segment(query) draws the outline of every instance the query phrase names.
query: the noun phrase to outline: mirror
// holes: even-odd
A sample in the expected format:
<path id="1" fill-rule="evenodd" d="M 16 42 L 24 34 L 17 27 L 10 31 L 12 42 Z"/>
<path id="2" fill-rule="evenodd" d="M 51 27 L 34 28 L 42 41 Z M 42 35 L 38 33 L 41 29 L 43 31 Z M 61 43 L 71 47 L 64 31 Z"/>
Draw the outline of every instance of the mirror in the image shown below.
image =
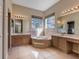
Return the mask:
<path id="1" fill-rule="evenodd" d="M 23 31 L 23 21 L 21 20 L 15 19 L 17 20 L 12 20 L 11 23 L 11 28 L 12 28 L 11 32 L 14 33 L 22 33 Z"/>
<path id="2" fill-rule="evenodd" d="M 79 24 L 79 12 L 78 12 L 76 13 L 75 13 L 67 15 L 60 17 L 59 17 L 57 21 L 62 20 L 61 22 L 63 22 L 62 26 L 63 24 L 63 29 L 65 32 L 65 33 L 69 34 L 68 31 L 69 30 L 71 29 L 69 27 L 68 22 L 72 22 L 73 20 L 74 24 L 70 23 L 72 24 L 69 25 L 73 27 L 72 31 L 75 33 L 73 34 L 77 34 L 78 36 L 79 32 L 79 26 L 78 28 Z M 59 24 L 57 24 L 58 29 L 59 31 L 59 26 L 58 28 Z M 60 23 L 60 25 L 61 25 L 61 24 Z M 73 29 L 74 29 L 75 30 L 73 30 Z M 70 32 L 71 32 L 71 31 L 70 31 Z"/>

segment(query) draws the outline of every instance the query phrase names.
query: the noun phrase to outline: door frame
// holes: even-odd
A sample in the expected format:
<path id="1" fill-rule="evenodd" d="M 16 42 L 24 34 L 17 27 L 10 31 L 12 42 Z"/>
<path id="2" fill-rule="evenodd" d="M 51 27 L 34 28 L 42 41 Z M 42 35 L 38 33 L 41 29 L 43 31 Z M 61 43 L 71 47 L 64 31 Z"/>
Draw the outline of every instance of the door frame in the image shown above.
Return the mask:
<path id="1" fill-rule="evenodd" d="M 11 30 L 10 24 L 11 22 L 11 13 L 9 9 L 8 10 L 8 49 L 11 48 L 11 32 L 10 34 Z"/>
<path id="2" fill-rule="evenodd" d="M 7 54 L 9 53 L 5 54 L 5 50 L 8 50 L 6 49 L 8 48 L 5 49 L 5 21 L 7 18 L 6 17 L 6 12 L 7 14 L 6 8 L 7 10 L 6 4 L 6 0 L 3 0 L 3 14 L 2 18 L 3 16 L 2 27 L 2 59 L 7 59 L 8 58 Z M 7 52 L 8 52 L 9 51 L 7 51 Z M 6 19 L 5 19 L 5 18 L 6 18 Z"/>
<path id="3" fill-rule="evenodd" d="M 3 22 L 2 26 L 3 24 L 2 29 L 3 29 L 2 32 L 2 37 L 3 35 L 2 40 L 2 59 L 4 59 L 5 55 L 4 57 L 4 44 L 5 46 L 4 41 L 4 26 L 5 14 L 4 16 L 5 12 L 5 0 L 3 0 L 3 17 L 2 15 L 3 19 L 3 20 L 2 24 Z"/>

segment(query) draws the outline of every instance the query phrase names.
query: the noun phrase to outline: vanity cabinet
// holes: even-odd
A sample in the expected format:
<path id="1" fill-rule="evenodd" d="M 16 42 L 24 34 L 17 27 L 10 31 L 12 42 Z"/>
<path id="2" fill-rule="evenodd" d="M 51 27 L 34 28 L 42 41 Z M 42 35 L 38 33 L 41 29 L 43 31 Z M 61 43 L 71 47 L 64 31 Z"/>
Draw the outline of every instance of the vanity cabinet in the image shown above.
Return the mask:
<path id="1" fill-rule="evenodd" d="M 68 42 L 71 42 L 72 46 L 71 44 L 72 48 L 72 50 L 71 48 L 72 52 L 79 54 L 79 40 L 77 39 L 69 39 Z"/>
<path id="2" fill-rule="evenodd" d="M 72 51 L 79 54 L 79 44 L 74 43 L 73 46 L 73 47 Z"/>
<path id="3" fill-rule="evenodd" d="M 57 48 L 65 52 L 67 52 L 67 43 L 66 38 L 61 37 L 57 36 L 52 36 L 52 45 Z"/>
<path id="4" fill-rule="evenodd" d="M 11 43 L 12 47 L 15 46 L 25 45 L 30 44 L 31 40 L 30 38 L 32 37 L 29 35 L 14 35 L 12 36 L 11 37 Z"/>
<path id="5" fill-rule="evenodd" d="M 59 42 L 59 41 L 57 36 L 52 36 L 52 46 L 53 46 L 57 48 L 58 48 Z"/>
<path id="6" fill-rule="evenodd" d="M 52 36 L 52 42 L 53 46 L 66 53 L 69 53 L 71 49 L 71 44 L 68 45 L 67 40 L 68 38 L 57 36 Z"/>
<path id="7" fill-rule="evenodd" d="M 67 49 L 67 43 L 66 38 L 61 37 L 57 37 L 59 38 L 58 41 L 59 39 L 59 44 L 58 48 L 63 51 L 66 52 L 67 52 L 68 47 Z"/>
<path id="8" fill-rule="evenodd" d="M 52 45 L 57 48 L 60 49 L 60 50 L 66 52 L 64 53 L 69 53 L 73 52 L 79 54 L 79 40 L 77 39 L 70 38 L 66 37 L 58 36 L 52 36 Z"/>

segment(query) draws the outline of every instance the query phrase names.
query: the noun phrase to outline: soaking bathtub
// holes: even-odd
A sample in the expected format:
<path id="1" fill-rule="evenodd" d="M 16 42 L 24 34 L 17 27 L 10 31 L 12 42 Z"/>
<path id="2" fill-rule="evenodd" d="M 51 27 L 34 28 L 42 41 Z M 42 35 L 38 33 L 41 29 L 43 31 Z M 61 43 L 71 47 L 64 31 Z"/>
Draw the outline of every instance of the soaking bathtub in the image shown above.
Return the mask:
<path id="1" fill-rule="evenodd" d="M 46 48 L 50 47 L 51 43 L 51 37 L 47 36 L 41 36 L 37 37 L 31 37 L 32 39 L 32 45 L 37 48 Z"/>

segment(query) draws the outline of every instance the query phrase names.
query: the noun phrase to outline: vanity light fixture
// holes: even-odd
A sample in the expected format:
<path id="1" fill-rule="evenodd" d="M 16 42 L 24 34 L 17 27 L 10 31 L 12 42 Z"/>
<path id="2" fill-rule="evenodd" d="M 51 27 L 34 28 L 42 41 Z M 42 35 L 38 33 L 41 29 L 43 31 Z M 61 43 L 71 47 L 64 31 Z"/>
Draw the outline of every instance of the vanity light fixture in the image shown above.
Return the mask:
<path id="1" fill-rule="evenodd" d="M 69 14 L 76 12 L 79 10 L 79 4 L 78 6 L 68 9 L 62 12 L 62 14 L 66 15 Z"/>
<path id="2" fill-rule="evenodd" d="M 16 15 L 15 18 L 18 19 L 24 19 L 24 16 L 22 16 Z"/>
<path id="3" fill-rule="evenodd" d="M 75 10 L 79 9 L 79 6 L 77 6 L 74 8 Z"/>
<path id="4" fill-rule="evenodd" d="M 17 18 L 19 18 L 18 15 Z"/>
<path id="5" fill-rule="evenodd" d="M 60 24 L 62 22 L 58 20 L 57 23 Z"/>
<path id="6" fill-rule="evenodd" d="M 78 7 L 73 8 L 76 9 L 78 9 Z"/>
<path id="7" fill-rule="evenodd" d="M 72 11 L 74 11 L 74 8 L 71 8 Z"/>
<path id="8" fill-rule="evenodd" d="M 66 10 L 61 13 L 66 13 L 67 11 Z"/>
<path id="9" fill-rule="evenodd" d="M 67 12 L 70 12 L 72 10 L 68 9 Z"/>
<path id="10" fill-rule="evenodd" d="M 19 18 L 21 17 L 20 15 Z"/>
<path id="11" fill-rule="evenodd" d="M 23 18 L 23 16 L 20 17 Z"/>
<path id="12" fill-rule="evenodd" d="M 61 12 L 64 14 L 65 12 L 66 11 Z"/>

